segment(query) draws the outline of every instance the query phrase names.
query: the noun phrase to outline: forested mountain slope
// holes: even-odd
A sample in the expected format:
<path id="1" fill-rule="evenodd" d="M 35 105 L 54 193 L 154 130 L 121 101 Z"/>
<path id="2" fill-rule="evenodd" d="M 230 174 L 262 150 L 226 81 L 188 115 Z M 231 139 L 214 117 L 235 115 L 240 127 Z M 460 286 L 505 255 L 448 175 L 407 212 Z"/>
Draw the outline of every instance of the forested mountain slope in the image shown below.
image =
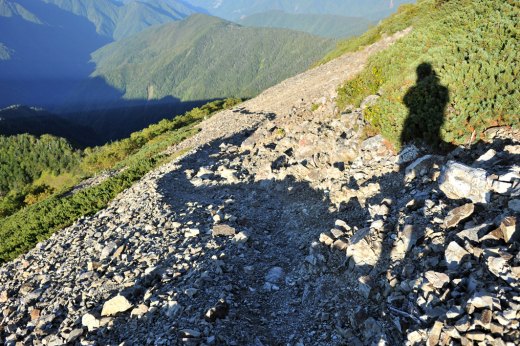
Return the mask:
<path id="1" fill-rule="evenodd" d="M 55 5 L 60 8 L 79 16 L 86 18 L 95 25 L 97 32 L 102 35 L 117 40 L 139 32 L 151 26 L 163 24 L 169 22 L 183 19 L 192 14 L 200 11 L 189 5 L 188 2 L 175 0 L 132 0 L 123 2 L 116 0 L 41 0 L 47 3 Z"/>
<path id="2" fill-rule="evenodd" d="M 304 70 L 334 45 L 333 41 L 283 29 L 257 28 L 244 27 L 213 17 L 197 14 L 183 21 L 152 28 L 124 40 L 113 43 L 95 52 L 92 56 L 97 68 L 92 76 L 103 80 L 111 86 L 122 92 L 124 98 L 131 99 L 158 100 L 169 96 L 178 98 L 182 101 L 219 98 L 231 96 L 240 97 L 249 97 L 286 78 Z"/>
<path id="3" fill-rule="evenodd" d="M 138 1 L 130 1 L 125 4 L 112 0 L 0 0 L 0 108 L 15 104 L 51 107 L 66 104 L 80 82 L 88 78 L 95 68 L 91 61 L 90 54 L 113 40 L 132 35 L 148 27 L 182 19 L 195 12 L 191 7 L 175 0 L 142 2 Z"/>

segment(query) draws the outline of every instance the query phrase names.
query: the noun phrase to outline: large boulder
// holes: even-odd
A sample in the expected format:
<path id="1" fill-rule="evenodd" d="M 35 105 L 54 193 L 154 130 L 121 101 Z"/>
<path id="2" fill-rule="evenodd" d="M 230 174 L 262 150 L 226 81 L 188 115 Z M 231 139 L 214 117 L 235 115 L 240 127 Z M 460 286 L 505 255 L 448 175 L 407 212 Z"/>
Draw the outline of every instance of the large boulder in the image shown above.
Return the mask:
<path id="1" fill-rule="evenodd" d="M 449 161 L 443 169 L 439 178 L 439 184 L 440 188 L 446 195 L 449 199 L 468 199 L 475 203 L 489 203 L 491 193 L 488 182 L 486 169 L 473 168 L 454 161 Z"/>

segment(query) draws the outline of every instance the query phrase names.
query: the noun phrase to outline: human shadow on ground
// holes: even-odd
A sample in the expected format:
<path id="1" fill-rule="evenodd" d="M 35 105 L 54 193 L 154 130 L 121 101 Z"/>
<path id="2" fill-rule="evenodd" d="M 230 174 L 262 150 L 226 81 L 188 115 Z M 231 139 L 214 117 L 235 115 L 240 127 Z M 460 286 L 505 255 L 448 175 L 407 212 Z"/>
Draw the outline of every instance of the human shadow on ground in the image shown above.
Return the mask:
<path id="1" fill-rule="evenodd" d="M 431 146 L 431 148 L 439 152 L 447 152 L 454 149 L 453 145 L 442 140 L 441 129 L 445 121 L 445 114 L 450 98 L 449 89 L 441 84 L 438 76 L 431 63 L 423 62 L 418 66 L 416 71 L 417 75 L 416 85 L 410 88 L 404 97 L 403 101 L 409 111 L 400 138 L 401 144 L 404 145 L 414 141 L 422 141 Z"/>

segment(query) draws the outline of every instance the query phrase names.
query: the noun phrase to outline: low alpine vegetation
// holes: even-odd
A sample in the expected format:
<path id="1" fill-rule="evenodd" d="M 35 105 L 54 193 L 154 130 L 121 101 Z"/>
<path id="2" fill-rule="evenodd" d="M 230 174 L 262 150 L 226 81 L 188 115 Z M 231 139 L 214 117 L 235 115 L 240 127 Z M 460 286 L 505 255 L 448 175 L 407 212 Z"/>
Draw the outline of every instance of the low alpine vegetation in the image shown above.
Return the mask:
<path id="1" fill-rule="evenodd" d="M 391 33 L 411 25 L 414 31 L 389 49 L 371 58 L 367 67 L 358 77 L 345 83 L 339 90 L 338 105 L 343 109 L 349 104 L 359 105 L 366 96 L 378 93 L 382 95 L 377 102 L 365 110 L 365 118 L 397 147 L 401 145 L 402 135 L 406 133 L 405 122 L 411 110 L 419 110 L 419 117 L 426 122 L 424 126 L 425 131 L 435 131 L 440 124 L 439 139 L 445 142 L 458 144 L 467 142 L 472 136 L 477 136 L 489 127 L 506 125 L 516 127 L 520 121 L 520 71 L 516 62 L 520 60 L 520 54 L 517 49 L 520 30 L 518 23 L 520 19 L 520 4 L 513 0 L 498 1 L 490 0 L 475 1 L 467 0 L 421 0 L 415 5 L 402 6 L 398 13 L 361 37 L 342 44 L 342 53 L 370 43 L 385 33 Z M 405 96 L 416 86 L 418 68 L 425 65 L 430 66 L 430 81 L 440 87 L 432 89 L 423 88 L 407 101 Z M 444 117 L 439 125 L 433 119 L 437 108 L 444 108 Z M 416 136 L 427 141 L 436 136 L 429 133 L 415 133 Z M 428 109 L 423 105 L 440 105 Z M 446 89 L 449 94 L 434 91 Z M 340 54 L 338 49 L 333 54 Z"/>

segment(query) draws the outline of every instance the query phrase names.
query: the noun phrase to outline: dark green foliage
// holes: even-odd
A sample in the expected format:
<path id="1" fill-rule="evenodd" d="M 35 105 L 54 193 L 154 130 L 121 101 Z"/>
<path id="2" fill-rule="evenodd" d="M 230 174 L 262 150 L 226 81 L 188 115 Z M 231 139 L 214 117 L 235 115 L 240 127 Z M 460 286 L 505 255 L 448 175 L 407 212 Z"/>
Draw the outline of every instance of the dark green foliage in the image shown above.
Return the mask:
<path id="1" fill-rule="evenodd" d="M 153 168 L 158 161 L 155 159 L 141 161 L 137 164 L 129 168 L 115 177 L 108 180 L 97 186 L 83 190 L 70 196 L 54 196 L 44 201 L 24 209 L 15 214 L 0 221 L 0 262 L 9 260 L 30 249 L 39 241 L 46 239 L 56 230 L 71 224 L 79 217 L 92 214 L 106 206 L 109 201 Z"/>
<path id="2" fill-rule="evenodd" d="M 520 54 L 518 50 L 518 40 L 520 36 L 520 4 L 516 1 L 504 1 L 484 0 L 480 1 L 460 0 L 445 1 L 441 4 L 435 0 L 422 0 L 416 5 L 405 8 L 382 24 L 378 31 L 388 31 L 387 23 L 392 23 L 393 28 L 402 27 L 409 23 L 415 23 L 413 32 L 385 51 L 373 57 L 364 72 L 340 88 L 339 106 L 343 108 L 348 104 L 358 104 L 365 97 L 379 90 L 383 95 L 376 104 L 365 111 L 365 117 L 398 147 L 404 134 L 404 139 L 424 139 L 428 142 L 435 142 L 434 138 L 447 143 L 466 143 L 475 131 L 477 135 L 487 128 L 499 125 L 518 126 L 520 121 Z M 428 62 L 436 73 L 437 82 L 424 84 L 417 81 L 417 67 Z M 419 116 L 411 123 L 425 123 L 420 133 L 414 132 L 415 125 L 408 128 L 412 112 Z M 437 136 L 438 120 L 429 121 L 441 108 L 444 114 Z M 374 78 L 374 71 L 381 71 L 380 78 Z M 447 88 L 449 96 L 442 92 L 442 88 Z M 403 18 L 403 23 L 399 24 L 399 18 Z"/>
<path id="3" fill-rule="evenodd" d="M 20 190 L 40 177 L 41 173 L 46 171 L 56 175 L 69 170 L 78 165 L 80 158 L 80 153 L 72 148 L 66 140 L 48 135 L 44 135 L 39 138 L 30 135 L 25 134 L 9 137 L 0 136 L 0 195 L 6 195 L 12 190 Z"/>
<path id="4" fill-rule="evenodd" d="M 257 28 L 248 28 L 216 18 L 198 14 L 180 22 L 173 23 L 150 29 L 126 39 L 110 44 L 95 52 L 92 57 L 97 66 L 94 76 L 100 77 L 113 87 L 122 91 L 126 99 L 152 99 L 157 100 L 169 97 L 179 98 L 183 101 L 211 99 L 226 97 L 250 97 L 286 78 L 303 71 L 334 45 L 333 41 L 312 36 L 308 34 L 281 29 Z"/>
<path id="5" fill-rule="evenodd" d="M 110 178 L 99 185 L 87 188 L 74 194 L 68 194 L 64 185 L 60 194 L 54 194 L 49 197 L 49 187 L 45 184 L 25 186 L 26 195 L 14 192 L 0 200 L 0 217 L 5 216 L 0 222 L 0 263 L 14 258 L 30 249 L 39 241 L 46 239 L 55 231 L 70 225 L 81 216 L 90 215 L 105 207 L 117 194 L 131 186 L 136 181 L 153 168 L 171 158 L 163 153 L 165 149 L 182 141 L 199 131 L 194 126 L 213 113 L 233 106 L 241 101 L 237 99 L 227 99 L 213 102 L 170 120 L 164 120 L 141 131 L 133 133 L 129 138 L 100 147 L 85 150 L 81 164 L 64 165 L 68 161 L 61 159 L 62 165 L 67 168 L 79 178 L 84 175 L 92 174 L 104 169 L 122 169 L 118 175 Z M 70 148 L 64 140 L 48 136 L 42 136 L 43 143 L 49 143 L 50 154 L 42 147 L 41 158 L 50 157 L 61 150 L 64 157 Z M 52 164 L 44 160 L 47 164 L 48 169 L 53 169 L 57 172 L 62 171 L 57 163 Z M 25 200 L 30 205 L 18 210 Z M 26 137 L 36 141 L 34 137 L 25 135 L 11 138 Z M 11 162 L 13 168 L 21 163 Z M 63 146 L 56 146 L 54 140 Z M 28 172 L 33 176 L 38 176 L 33 172 Z"/>
<path id="6" fill-rule="evenodd" d="M 238 21 L 238 23 L 245 26 L 258 27 L 282 28 L 306 32 L 318 36 L 330 38 L 344 38 L 359 35 L 366 31 L 372 23 L 368 19 L 357 17 L 351 17 L 327 14 L 293 14 L 280 11 L 269 11 L 267 12 L 259 13 L 248 16 Z"/>

